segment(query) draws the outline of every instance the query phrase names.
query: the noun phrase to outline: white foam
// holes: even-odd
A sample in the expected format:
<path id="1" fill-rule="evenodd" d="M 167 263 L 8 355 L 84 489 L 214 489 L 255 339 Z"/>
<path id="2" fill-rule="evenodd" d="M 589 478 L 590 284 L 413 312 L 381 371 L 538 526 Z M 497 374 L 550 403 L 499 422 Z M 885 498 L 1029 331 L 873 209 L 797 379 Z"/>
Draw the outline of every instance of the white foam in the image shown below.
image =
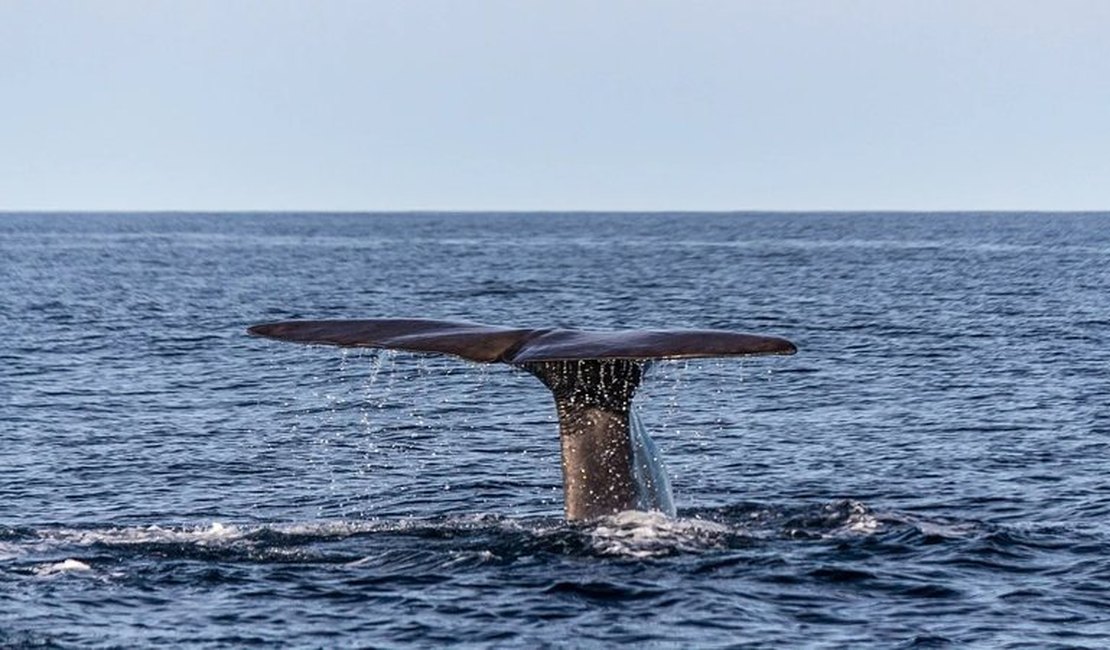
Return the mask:
<path id="1" fill-rule="evenodd" d="M 853 533 L 864 534 L 873 534 L 880 530 L 880 523 L 878 519 L 868 513 L 863 515 L 854 516 L 845 524 L 844 529 Z"/>
<path id="2" fill-rule="evenodd" d="M 91 566 L 81 561 L 70 558 L 57 563 L 38 566 L 34 571 L 37 576 L 46 576 L 72 572 L 83 572 L 92 570 Z"/>
<path id="3" fill-rule="evenodd" d="M 879 531 L 881 527 L 880 521 L 873 515 L 869 507 L 865 504 L 858 501 L 850 500 L 846 504 L 848 510 L 846 520 L 839 530 L 845 532 L 868 535 L 873 534 Z"/>
<path id="4" fill-rule="evenodd" d="M 668 554 L 673 552 L 709 548 L 722 545 L 722 537 L 735 532 L 731 527 L 721 524 L 700 519 L 672 518 L 660 512 L 626 511 L 613 516 L 600 519 L 589 533 L 595 550 L 601 554 L 643 558 Z"/>
<path id="5" fill-rule="evenodd" d="M 13 559 L 21 555 L 22 546 L 12 543 L 0 543 L 0 561 L 5 561 Z"/>
<path id="6" fill-rule="evenodd" d="M 193 543 L 203 545 L 238 540 L 250 532 L 235 526 L 214 522 L 206 527 L 186 528 L 176 529 L 157 526 L 97 529 L 93 530 L 69 529 L 57 529 L 39 532 L 41 538 L 49 541 L 64 542 L 82 545 L 102 544 L 123 545 L 154 543 Z"/>

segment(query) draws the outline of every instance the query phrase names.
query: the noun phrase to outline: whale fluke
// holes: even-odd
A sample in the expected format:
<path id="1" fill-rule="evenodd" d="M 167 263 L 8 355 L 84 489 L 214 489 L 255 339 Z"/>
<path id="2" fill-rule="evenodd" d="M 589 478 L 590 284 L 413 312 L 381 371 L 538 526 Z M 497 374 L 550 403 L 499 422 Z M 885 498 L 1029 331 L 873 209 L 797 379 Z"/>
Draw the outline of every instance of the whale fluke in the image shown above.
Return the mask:
<path id="1" fill-rule="evenodd" d="M 369 319 L 365 320 L 295 320 L 253 325 L 248 330 L 249 334 L 298 343 L 334 345 L 344 347 L 364 347 L 447 354 L 482 363 L 499 362 L 518 365 L 531 362 L 597 359 L 619 359 L 642 360 L 740 356 L 771 354 L 793 354 L 797 350 L 792 343 L 782 338 L 716 330 L 648 330 L 602 331 L 508 328 L 461 322 L 415 319 Z"/>
<path id="2" fill-rule="evenodd" d="M 564 484 L 565 512 L 568 519 L 584 519 L 671 502 L 669 498 L 644 498 L 645 486 L 638 486 L 630 430 L 631 401 L 642 378 L 645 365 L 652 360 L 784 354 L 796 353 L 795 345 L 783 338 L 716 330 L 654 330 L 598 331 L 496 327 L 471 323 L 417 319 L 373 319 L 365 320 L 298 320 L 261 324 L 248 327 L 249 334 L 291 342 L 446 354 L 481 363 L 507 363 L 537 376 L 553 393 L 559 420 Z"/>

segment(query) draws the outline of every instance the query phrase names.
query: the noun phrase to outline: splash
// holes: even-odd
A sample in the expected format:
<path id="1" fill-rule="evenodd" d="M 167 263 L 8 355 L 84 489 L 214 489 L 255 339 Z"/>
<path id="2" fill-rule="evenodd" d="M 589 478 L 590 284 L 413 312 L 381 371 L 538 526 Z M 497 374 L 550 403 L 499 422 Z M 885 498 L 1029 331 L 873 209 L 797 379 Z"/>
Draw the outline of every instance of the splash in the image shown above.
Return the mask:
<path id="1" fill-rule="evenodd" d="M 661 512 L 627 511 L 598 520 L 587 530 L 593 550 L 600 555 L 638 559 L 671 555 L 686 552 L 696 552 L 727 547 L 730 538 L 737 534 L 737 530 L 725 524 L 694 518 L 674 518 L 666 516 Z"/>

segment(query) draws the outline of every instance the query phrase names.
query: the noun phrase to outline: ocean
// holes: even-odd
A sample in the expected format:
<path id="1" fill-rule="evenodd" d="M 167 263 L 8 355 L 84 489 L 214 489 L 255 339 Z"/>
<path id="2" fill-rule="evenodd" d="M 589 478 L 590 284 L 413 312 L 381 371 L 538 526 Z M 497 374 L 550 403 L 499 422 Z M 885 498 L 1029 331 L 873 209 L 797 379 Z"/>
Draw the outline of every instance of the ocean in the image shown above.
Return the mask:
<path id="1" fill-rule="evenodd" d="M 911 213 L 559 214 L 0 214 L 0 647 L 511 647 L 1106 648 L 1110 639 L 1110 214 Z M 638 392 L 636 409 L 668 466 L 677 517 L 637 512 L 583 524 L 563 521 L 558 428 L 550 393 L 535 378 L 509 367 L 388 351 L 295 345 L 247 336 L 248 325 L 286 318 L 429 318 L 514 326 L 594 329 L 719 328 L 786 337 L 799 347 L 797 356 L 659 362 Z"/>

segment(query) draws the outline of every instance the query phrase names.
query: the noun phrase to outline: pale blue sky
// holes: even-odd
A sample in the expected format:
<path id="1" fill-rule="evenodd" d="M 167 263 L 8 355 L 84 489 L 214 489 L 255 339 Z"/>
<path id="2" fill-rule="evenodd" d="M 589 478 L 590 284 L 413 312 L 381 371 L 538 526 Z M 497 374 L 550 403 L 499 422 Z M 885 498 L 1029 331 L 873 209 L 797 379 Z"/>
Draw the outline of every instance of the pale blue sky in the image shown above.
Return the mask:
<path id="1" fill-rule="evenodd" d="M 1099 0 L 651 1 L 302 1 L 0 1 L 0 209 L 345 210 L 467 210 L 1110 209 L 1110 2 Z"/>

